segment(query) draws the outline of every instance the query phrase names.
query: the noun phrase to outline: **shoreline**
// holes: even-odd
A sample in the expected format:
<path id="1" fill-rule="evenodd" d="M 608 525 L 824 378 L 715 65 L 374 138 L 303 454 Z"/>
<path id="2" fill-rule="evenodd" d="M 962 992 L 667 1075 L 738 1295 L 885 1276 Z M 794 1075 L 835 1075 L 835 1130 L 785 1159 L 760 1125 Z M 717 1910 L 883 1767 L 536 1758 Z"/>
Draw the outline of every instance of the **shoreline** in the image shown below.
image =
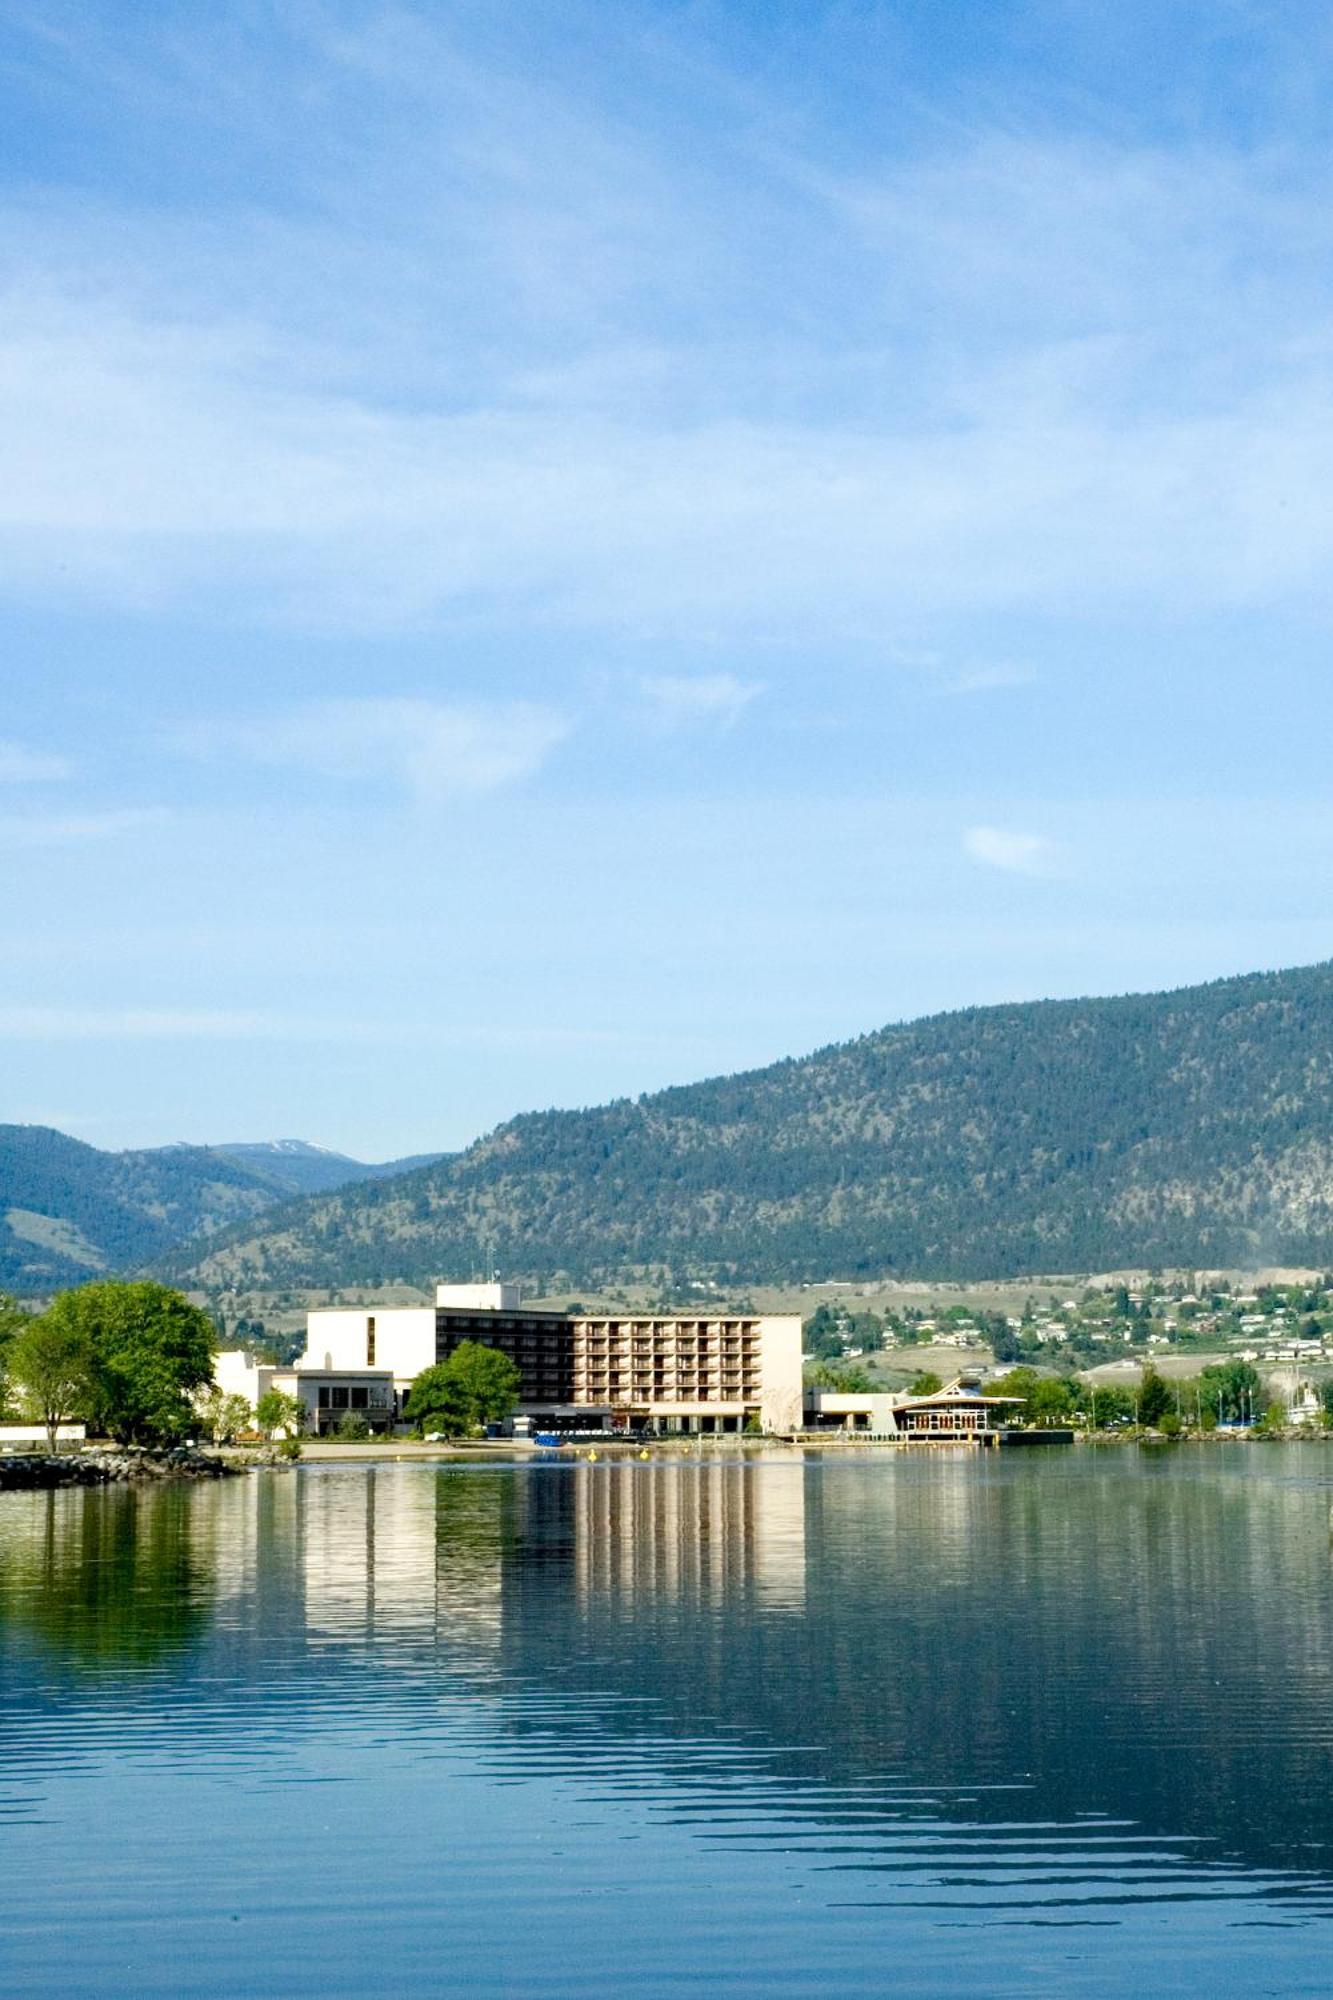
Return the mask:
<path id="1" fill-rule="evenodd" d="M 0 1491 L 57 1490 L 61 1488 L 208 1480 L 240 1475 L 267 1462 L 257 1457 L 249 1464 L 234 1463 L 220 1455 L 180 1447 L 159 1451 L 135 1447 L 93 1446 L 76 1453 L 35 1451 L 0 1453 Z"/>
<path id="2" fill-rule="evenodd" d="M 733 1459 L 784 1456 L 920 1455 L 943 1450 L 984 1457 L 990 1453 L 964 1438 L 901 1439 L 833 1431 L 767 1438 L 687 1437 L 626 1441 L 598 1440 L 552 1448 L 518 1440 L 475 1440 L 429 1443 L 400 1438 L 363 1442 L 309 1441 L 298 1459 L 281 1458 L 273 1447 L 217 1447 L 211 1453 L 182 1447 L 158 1451 L 145 1448 L 93 1445 L 76 1452 L 0 1452 L 0 1492 L 215 1480 L 274 1470 L 289 1472 L 303 1465 L 337 1466 L 398 1464 L 449 1465 L 689 1461 L 704 1457 Z M 1333 1431 L 1310 1429 L 1260 1436 L 1248 1431 L 1192 1432 L 1176 1437 L 1150 1432 L 1079 1432 L 1065 1438 L 1039 1439 L 1050 1448 L 1089 1446 L 1097 1450 L 1141 1446 L 1157 1450 L 1185 1446 L 1240 1446 L 1333 1444 Z"/>

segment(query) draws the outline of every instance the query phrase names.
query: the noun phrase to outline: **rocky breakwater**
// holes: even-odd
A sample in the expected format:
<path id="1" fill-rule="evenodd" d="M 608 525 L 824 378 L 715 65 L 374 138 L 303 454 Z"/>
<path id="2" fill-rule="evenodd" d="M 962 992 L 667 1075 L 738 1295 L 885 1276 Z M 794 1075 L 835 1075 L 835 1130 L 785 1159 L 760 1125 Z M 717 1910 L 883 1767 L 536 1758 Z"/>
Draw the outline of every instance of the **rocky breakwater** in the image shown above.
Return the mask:
<path id="1" fill-rule="evenodd" d="M 245 1466 L 186 1446 L 158 1451 L 135 1447 L 93 1447 L 67 1454 L 28 1452 L 0 1453 L 0 1491 L 102 1485 L 114 1483 L 219 1478 L 246 1470 Z"/>

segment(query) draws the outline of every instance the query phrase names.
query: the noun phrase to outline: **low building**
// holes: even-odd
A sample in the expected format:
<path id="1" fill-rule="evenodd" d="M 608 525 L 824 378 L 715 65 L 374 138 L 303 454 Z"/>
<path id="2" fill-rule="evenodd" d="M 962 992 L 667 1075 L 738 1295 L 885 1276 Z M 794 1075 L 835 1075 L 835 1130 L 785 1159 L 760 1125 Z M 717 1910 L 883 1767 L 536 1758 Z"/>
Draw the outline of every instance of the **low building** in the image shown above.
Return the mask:
<path id="1" fill-rule="evenodd" d="M 985 1395 L 976 1382 L 960 1377 L 938 1392 L 925 1396 L 904 1398 L 896 1407 L 895 1414 L 898 1432 L 910 1441 L 960 1441 L 989 1443 L 997 1439 L 1007 1411 L 1022 1404 L 1023 1398 Z"/>
<path id="2" fill-rule="evenodd" d="M 817 1430 L 836 1430 L 881 1437 L 898 1436 L 897 1411 L 901 1398 L 889 1393 L 840 1391 L 811 1387 L 805 1391 L 805 1423 L 807 1428 Z"/>
<path id="3" fill-rule="evenodd" d="M 272 1389 L 293 1397 L 302 1404 L 304 1432 L 317 1436 L 335 1430 L 345 1418 L 360 1418 L 373 1431 L 389 1430 L 397 1419 L 399 1408 L 392 1373 L 387 1369 L 308 1367 L 303 1360 L 293 1367 L 257 1362 L 242 1350 L 227 1350 L 214 1357 L 214 1383 L 225 1394 L 242 1396 L 255 1412 L 262 1397 Z"/>

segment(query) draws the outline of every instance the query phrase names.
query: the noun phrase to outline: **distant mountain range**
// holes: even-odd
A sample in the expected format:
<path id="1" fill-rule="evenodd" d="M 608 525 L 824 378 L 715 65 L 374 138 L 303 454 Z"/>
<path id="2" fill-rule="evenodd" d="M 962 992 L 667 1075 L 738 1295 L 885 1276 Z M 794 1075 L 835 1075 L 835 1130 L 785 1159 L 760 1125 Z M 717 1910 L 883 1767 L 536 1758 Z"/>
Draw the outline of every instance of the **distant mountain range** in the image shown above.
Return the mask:
<path id="1" fill-rule="evenodd" d="M 524 1114 L 458 1154 L 369 1166 L 294 1140 L 106 1154 L 46 1128 L 0 1126 L 0 1287 L 39 1292 L 105 1270 L 150 1269 L 190 1285 L 327 1286 L 429 1281 L 490 1266 L 547 1285 L 582 1287 L 637 1274 L 752 1282 L 894 1273 L 959 1278 L 1158 1265 L 1333 1264 L 1333 964 L 1149 995 L 984 1007 L 893 1026 L 797 1060 L 586 1110 Z"/>
<path id="2" fill-rule="evenodd" d="M 210 1149 L 253 1169 L 295 1194 L 326 1192 L 353 1181 L 393 1176 L 440 1159 L 441 1154 L 420 1154 L 380 1164 L 367 1164 L 340 1153 L 299 1140 L 287 1139 L 277 1141 L 223 1144 Z"/>
<path id="3" fill-rule="evenodd" d="M 110 1270 L 155 1268 L 187 1242 L 197 1242 L 302 1194 L 338 1188 L 353 1180 L 404 1171 L 436 1155 L 371 1166 L 295 1140 L 203 1147 L 185 1145 L 107 1153 L 44 1126 L 0 1125 L 0 1289 L 41 1293 Z"/>
<path id="4" fill-rule="evenodd" d="M 243 1223 L 171 1262 L 189 1282 L 318 1285 L 424 1282 L 494 1264 L 507 1274 L 578 1287 L 642 1272 L 751 1281 L 886 1274 L 974 1277 L 1156 1265 L 1333 1264 L 1333 965 L 1234 978 L 1170 993 L 976 1008 L 891 1027 L 797 1060 L 587 1110 L 532 1113 L 506 1123 L 463 1153 L 388 1179 L 356 1182 Z"/>

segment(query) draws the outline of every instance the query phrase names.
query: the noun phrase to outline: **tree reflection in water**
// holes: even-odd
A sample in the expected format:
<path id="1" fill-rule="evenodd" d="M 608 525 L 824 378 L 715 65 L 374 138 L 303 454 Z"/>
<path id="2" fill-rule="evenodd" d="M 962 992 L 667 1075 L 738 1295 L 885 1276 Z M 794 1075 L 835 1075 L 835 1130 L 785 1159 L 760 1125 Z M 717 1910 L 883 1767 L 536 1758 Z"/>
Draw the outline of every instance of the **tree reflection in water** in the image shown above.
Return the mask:
<path id="1" fill-rule="evenodd" d="M 212 1594 L 211 1565 L 191 1534 L 192 1490 L 181 1485 L 147 1488 L 119 1486 L 88 1494 L 80 1489 L 6 1496 L 4 1534 L 0 1542 L 0 1654 L 40 1642 L 50 1667 L 92 1670 L 109 1663 L 150 1665 L 193 1644 L 208 1624 Z"/>

